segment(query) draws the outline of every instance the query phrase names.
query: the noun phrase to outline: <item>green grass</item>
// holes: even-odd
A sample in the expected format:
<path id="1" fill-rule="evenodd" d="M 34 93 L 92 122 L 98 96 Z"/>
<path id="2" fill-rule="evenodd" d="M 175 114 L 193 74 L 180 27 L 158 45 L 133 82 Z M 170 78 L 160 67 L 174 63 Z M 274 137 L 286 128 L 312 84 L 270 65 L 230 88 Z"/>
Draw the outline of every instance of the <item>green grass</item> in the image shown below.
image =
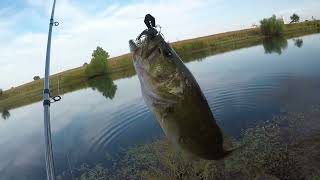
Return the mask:
<path id="1" fill-rule="evenodd" d="M 237 49 L 249 47 L 257 45 L 263 42 L 264 37 L 261 33 L 259 28 L 253 28 L 236 31 L 228 32 L 202 37 L 171 43 L 172 46 L 185 62 L 192 61 L 196 59 L 201 59 L 207 56 L 231 51 Z M 40 101 L 42 97 L 43 78 L 39 80 L 30 82 L 26 84 L 6 90 L 0 97 L 0 112 L 6 109 L 12 109 Z M 50 78 L 50 87 L 53 95 L 57 94 L 58 82 L 60 82 L 60 94 L 64 94 L 81 88 L 86 87 L 87 79 L 84 66 L 83 66 L 52 75 Z M 133 76 L 135 73 L 131 57 L 131 54 L 124 54 L 124 55 L 112 58 L 109 59 L 107 65 L 108 69 L 108 73 L 111 77 L 114 80 Z M 291 38 L 320 32 L 320 21 L 310 21 L 306 22 L 285 25 L 284 37 Z"/>
<path id="2" fill-rule="evenodd" d="M 320 180 L 320 176 L 315 176 L 314 175 L 313 180 Z"/>
<path id="3" fill-rule="evenodd" d="M 186 155 L 174 146 L 166 139 L 157 140 L 149 144 L 139 145 L 130 148 L 124 151 L 120 157 L 113 158 L 109 156 L 105 159 L 111 164 L 108 168 L 101 165 L 88 165 L 80 170 L 82 180 L 103 178 L 112 179 L 206 179 L 272 179 L 319 179 L 320 171 L 320 163 L 319 159 L 320 155 L 320 134 L 318 133 L 320 129 L 320 119 L 318 118 L 320 114 L 319 107 L 315 107 L 303 112 L 289 112 L 287 115 L 277 116 L 271 120 L 244 131 L 242 136 L 238 141 L 225 138 L 232 144 L 241 148 L 235 151 L 229 156 L 223 160 L 219 161 L 212 161 L 200 159 Z M 300 132 L 305 131 L 309 132 L 307 136 Z"/>
<path id="4" fill-rule="evenodd" d="M 259 28 L 253 28 L 249 29 L 242 30 L 229 32 L 213 35 L 203 37 L 187 40 L 172 43 L 172 46 L 181 57 L 186 57 L 191 54 L 201 51 L 204 49 L 209 49 L 212 53 L 211 55 L 225 52 L 229 51 L 243 47 L 247 47 L 261 43 L 265 37 L 261 32 Z M 284 38 L 291 38 L 320 32 L 320 21 L 308 21 L 310 22 L 305 22 L 293 24 L 287 24 L 284 33 Z"/>

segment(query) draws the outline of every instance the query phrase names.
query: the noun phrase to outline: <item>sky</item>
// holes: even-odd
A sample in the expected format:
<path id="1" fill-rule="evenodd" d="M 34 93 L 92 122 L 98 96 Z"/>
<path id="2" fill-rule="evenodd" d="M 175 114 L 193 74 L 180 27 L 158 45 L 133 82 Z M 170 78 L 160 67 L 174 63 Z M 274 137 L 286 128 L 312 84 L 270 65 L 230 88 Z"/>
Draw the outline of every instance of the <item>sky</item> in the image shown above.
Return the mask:
<path id="1" fill-rule="evenodd" d="M 113 57 L 129 52 L 128 41 L 135 38 L 145 27 L 143 20 L 145 14 L 150 13 L 156 18 L 156 23 L 162 27 L 162 31 L 167 41 L 171 42 L 180 40 L 250 27 L 254 24 L 259 24 L 259 20 L 274 14 L 284 18 L 287 23 L 294 12 L 301 16 L 301 20 L 310 19 L 313 15 L 316 19 L 320 19 L 320 0 L 271 0 L 267 1 L 257 0 L 152 0 L 126 0 L 122 1 L 108 0 L 57 0 L 55 18 L 61 24 L 53 29 L 51 63 L 51 74 L 81 66 L 86 62 L 90 62 L 92 52 L 97 46 L 101 46 Z M 0 0 L 0 89 L 5 90 L 32 81 L 34 76 L 38 75 L 43 78 L 49 19 L 53 0 Z"/>

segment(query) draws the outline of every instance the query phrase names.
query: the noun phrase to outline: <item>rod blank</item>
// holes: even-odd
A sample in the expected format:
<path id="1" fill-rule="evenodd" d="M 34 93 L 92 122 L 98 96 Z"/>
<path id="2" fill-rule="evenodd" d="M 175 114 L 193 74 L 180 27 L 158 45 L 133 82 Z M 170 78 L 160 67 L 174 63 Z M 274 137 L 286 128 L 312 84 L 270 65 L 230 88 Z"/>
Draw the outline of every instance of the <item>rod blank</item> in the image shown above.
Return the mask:
<path id="1" fill-rule="evenodd" d="M 49 85 L 50 65 L 50 55 L 51 47 L 52 27 L 57 24 L 54 21 L 54 15 L 56 0 L 54 0 L 51 15 L 49 27 L 47 46 L 46 55 L 45 71 L 44 86 L 43 96 L 44 116 L 44 125 L 45 145 L 45 156 L 46 166 L 47 180 L 55 180 L 55 174 L 54 163 L 52 147 L 51 131 L 50 118 L 50 90 Z"/>

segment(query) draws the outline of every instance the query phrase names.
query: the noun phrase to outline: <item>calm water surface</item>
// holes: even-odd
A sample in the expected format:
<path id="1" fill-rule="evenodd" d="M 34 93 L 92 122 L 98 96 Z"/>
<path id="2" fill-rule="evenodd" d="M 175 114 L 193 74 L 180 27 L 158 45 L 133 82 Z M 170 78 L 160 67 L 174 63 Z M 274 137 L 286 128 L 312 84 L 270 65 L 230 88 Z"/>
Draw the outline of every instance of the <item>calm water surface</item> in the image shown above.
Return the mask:
<path id="1" fill-rule="evenodd" d="M 254 126 L 263 121 L 270 120 L 272 116 L 292 111 L 301 111 L 306 108 L 320 103 L 320 70 L 320 35 L 310 35 L 299 39 L 277 42 L 266 42 L 262 45 L 204 58 L 186 64 L 198 81 L 220 126 L 226 134 L 239 139 L 242 130 Z M 133 145 L 147 143 L 164 136 L 160 127 L 145 105 L 141 95 L 139 82 L 137 76 L 106 83 L 105 79 L 92 82 L 94 88 L 87 88 L 63 95 L 62 101 L 51 106 L 51 115 L 54 155 L 57 174 L 61 174 L 63 170 L 79 168 L 83 163 L 93 164 L 105 163 L 106 156 L 110 156 Z M 42 102 L 33 104 L 9 111 L 10 115 L 4 115 L 0 121 L 0 179 L 45 179 L 45 171 Z"/>

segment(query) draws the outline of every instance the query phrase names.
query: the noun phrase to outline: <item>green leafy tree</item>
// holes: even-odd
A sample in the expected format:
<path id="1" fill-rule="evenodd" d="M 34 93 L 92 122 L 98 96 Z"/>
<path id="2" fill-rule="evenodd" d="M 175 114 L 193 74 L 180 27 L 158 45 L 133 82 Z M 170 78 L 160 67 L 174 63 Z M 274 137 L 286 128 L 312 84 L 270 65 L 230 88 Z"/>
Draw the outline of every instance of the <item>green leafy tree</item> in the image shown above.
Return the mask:
<path id="1" fill-rule="evenodd" d="M 283 19 L 277 19 L 275 15 L 271 16 L 273 17 L 267 18 L 266 18 L 260 21 L 260 29 L 262 34 L 266 36 L 279 36 L 283 34 L 285 27 Z"/>
<path id="2" fill-rule="evenodd" d="M 107 60 L 109 57 L 109 55 L 105 50 L 98 46 L 94 52 L 93 52 L 90 64 L 86 66 L 85 72 L 88 78 L 92 78 L 107 73 Z"/>
<path id="3" fill-rule="evenodd" d="M 290 15 L 291 22 L 289 23 L 296 23 L 300 21 L 300 17 L 296 14 L 294 13 L 291 17 Z"/>
<path id="4" fill-rule="evenodd" d="M 36 80 L 40 80 L 40 76 L 34 76 L 33 78 L 36 82 Z"/>

